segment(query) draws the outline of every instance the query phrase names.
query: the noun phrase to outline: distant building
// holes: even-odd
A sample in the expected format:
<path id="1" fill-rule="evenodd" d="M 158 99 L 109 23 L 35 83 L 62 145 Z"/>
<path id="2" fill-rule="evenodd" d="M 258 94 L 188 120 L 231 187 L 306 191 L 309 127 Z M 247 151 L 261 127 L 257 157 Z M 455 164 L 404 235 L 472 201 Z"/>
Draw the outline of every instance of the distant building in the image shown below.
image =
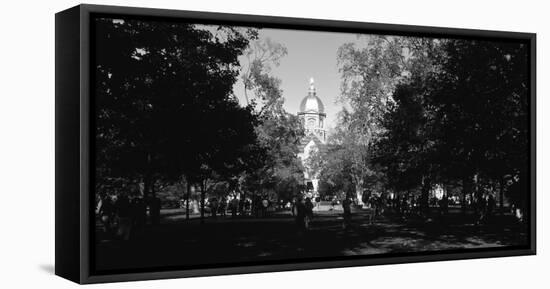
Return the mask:
<path id="1" fill-rule="evenodd" d="M 305 169 L 304 171 L 305 183 L 307 189 L 307 193 L 310 197 L 314 197 L 318 196 L 318 172 L 313 170 L 308 164 L 308 159 L 313 152 L 323 150 L 326 143 L 327 131 L 325 125 L 325 121 L 326 115 L 324 111 L 324 106 L 321 100 L 317 95 L 313 78 L 311 78 L 308 94 L 302 101 L 300 105 L 300 109 L 298 115 L 305 129 L 305 137 L 301 140 L 300 152 L 297 156 L 300 158 Z"/>

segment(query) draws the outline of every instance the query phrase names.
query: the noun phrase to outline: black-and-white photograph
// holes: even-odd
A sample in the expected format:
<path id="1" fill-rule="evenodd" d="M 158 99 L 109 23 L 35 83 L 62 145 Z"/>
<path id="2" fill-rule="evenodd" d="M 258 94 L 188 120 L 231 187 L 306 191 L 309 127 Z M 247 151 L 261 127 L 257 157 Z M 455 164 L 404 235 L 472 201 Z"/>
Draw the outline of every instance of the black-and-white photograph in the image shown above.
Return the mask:
<path id="1" fill-rule="evenodd" d="M 371 34 L 192 23 L 174 19 L 147 19 L 101 15 L 91 20 L 93 168 L 92 270 L 108 273 L 123 270 L 154 270 L 294 262 L 452 252 L 473 252 L 488 249 L 528 248 L 530 215 L 530 66 L 529 44 L 521 40 Z"/>

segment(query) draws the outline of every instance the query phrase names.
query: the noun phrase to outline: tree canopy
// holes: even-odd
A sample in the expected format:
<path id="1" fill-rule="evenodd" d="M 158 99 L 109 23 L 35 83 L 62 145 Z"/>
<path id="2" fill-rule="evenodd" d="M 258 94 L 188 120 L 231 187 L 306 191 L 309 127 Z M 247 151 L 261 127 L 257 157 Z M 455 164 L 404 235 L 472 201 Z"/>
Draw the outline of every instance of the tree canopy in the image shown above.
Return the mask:
<path id="1" fill-rule="evenodd" d="M 399 83 L 392 95 L 395 102 L 384 116 L 384 132 L 377 144 L 377 160 L 386 167 L 390 183 L 397 189 L 411 189 L 421 185 L 429 185 L 435 183 L 460 183 L 466 192 L 471 183 L 475 183 L 475 193 L 480 193 L 480 188 L 500 183 L 501 189 L 505 184 L 504 179 L 515 182 L 525 177 L 528 134 L 528 95 L 527 54 L 525 45 L 516 43 L 500 43 L 472 40 L 447 40 L 441 43 L 442 52 L 432 58 L 437 69 L 423 75 L 415 75 L 408 80 Z"/>
<path id="2" fill-rule="evenodd" d="M 130 20 L 97 19 L 95 24 L 96 48 L 94 63 L 95 67 L 96 97 L 95 101 L 96 115 L 97 177 L 103 181 L 114 175 L 144 181 L 146 194 L 152 191 L 156 180 L 162 177 L 178 179 L 183 175 L 189 180 L 196 181 L 203 179 L 211 171 L 225 172 L 239 166 L 244 147 L 255 140 L 254 125 L 256 120 L 251 107 L 241 107 L 231 93 L 240 71 L 239 56 L 243 54 L 250 40 L 257 36 L 254 30 L 240 30 L 230 27 L 217 27 L 213 30 L 182 23 Z"/>

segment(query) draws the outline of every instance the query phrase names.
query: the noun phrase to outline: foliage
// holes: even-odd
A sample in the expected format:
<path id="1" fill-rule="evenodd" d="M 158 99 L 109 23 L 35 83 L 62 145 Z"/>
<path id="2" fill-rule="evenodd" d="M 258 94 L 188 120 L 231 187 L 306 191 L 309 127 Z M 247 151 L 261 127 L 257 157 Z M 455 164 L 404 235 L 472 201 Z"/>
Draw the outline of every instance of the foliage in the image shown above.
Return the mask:
<path id="1" fill-rule="evenodd" d="M 269 39 L 263 39 L 253 42 L 246 53 L 249 63 L 242 76 L 245 84 L 245 91 L 250 90 L 254 92 L 252 100 L 247 95 L 247 99 L 253 106 L 259 106 L 257 112 L 260 122 L 255 128 L 258 138 L 254 152 L 263 152 L 261 159 L 255 158 L 249 168 L 246 175 L 242 176 L 242 184 L 245 189 L 252 192 L 258 192 L 275 191 L 282 198 L 287 199 L 300 191 L 303 183 L 303 169 L 300 161 L 297 157 L 300 141 L 303 135 L 303 129 L 298 117 L 285 111 L 283 107 L 284 100 L 280 86 L 280 80 L 270 74 L 272 66 L 278 65 L 280 58 L 288 53 L 284 46 Z"/>
<path id="2" fill-rule="evenodd" d="M 470 182 L 474 183 L 476 191 L 480 193 L 481 188 L 500 183 L 503 187 L 505 178 L 515 182 L 525 178 L 528 134 L 528 85 L 526 44 L 500 43 L 471 40 L 448 40 L 441 44 L 442 53 L 434 55 L 433 60 L 437 69 L 425 74 L 415 75 L 406 81 L 401 81 L 392 95 L 395 103 L 384 115 L 384 132 L 376 145 L 377 161 L 385 166 L 390 184 L 398 190 L 407 190 L 422 185 L 424 193 L 434 182 L 445 183 L 462 183 L 465 194 Z"/>
<path id="3" fill-rule="evenodd" d="M 348 43 L 341 46 L 338 51 L 338 61 L 342 77 L 340 101 L 350 106 L 340 111 L 338 126 L 331 138 L 332 145 L 339 148 L 327 151 L 338 156 L 325 155 L 321 158 L 336 160 L 341 163 L 329 162 L 324 166 L 346 167 L 349 171 L 347 177 L 354 187 L 359 202 L 362 198 L 363 191 L 384 190 L 385 177 L 379 163 L 372 161 L 374 144 L 379 136 L 383 133 L 383 122 L 386 115 L 395 104 L 392 94 L 398 84 L 409 79 L 412 75 L 425 74 L 436 69 L 428 59 L 433 54 L 437 52 L 439 43 L 433 39 L 379 36 L 361 36 L 358 43 Z M 334 170 L 328 167 L 323 175 L 327 176 L 326 172 Z M 342 178 L 341 182 L 345 183 L 346 178 Z"/>
<path id="4" fill-rule="evenodd" d="M 183 23 L 150 21 L 98 19 L 95 24 L 95 53 L 96 117 L 97 177 L 99 184 L 110 176 L 120 176 L 145 183 L 144 193 L 154 192 L 153 185 L 162 177 L 171 180 L 179 180 L 183 174 L 189 182 L 196 182 L 204 178 L 213 171 L 223 175 L 238 169 L 246 146 L 255 140 L 254 124 L 256 120 L 251 107 L 241 107 L 231 94 L 233 85 L 239 74 L 238 56 L 243 54 L 250 40 L 255 38 L 255 31 L 223 27 L 204 29 Z"/>

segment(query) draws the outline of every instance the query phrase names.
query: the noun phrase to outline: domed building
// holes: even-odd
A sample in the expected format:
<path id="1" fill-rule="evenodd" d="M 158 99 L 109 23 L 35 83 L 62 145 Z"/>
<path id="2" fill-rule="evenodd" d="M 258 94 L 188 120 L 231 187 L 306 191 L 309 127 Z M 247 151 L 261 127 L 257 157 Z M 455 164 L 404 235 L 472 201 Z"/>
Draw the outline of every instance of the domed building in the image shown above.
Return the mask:
<path id="1" fill-rule="evenodd" d="M 323 103 L 317 95 L 313 78 L 310 81 L 310 85 L 308 94 L 301 102 L 298 116 L 304 126 L 305 132 L 305 137 L 301 140 L 300 152 L 297 156 L 300 158 L 305 169 L 304 171 L 305 183 L 307 189 L 307 193 L 310 197 L 314 197 L 318 196 L 318 172 L 313 170 L 308 164 L 308 159 L 312 153 L 323 149 L 326 143 L 327 131 L 325 127 L 325 120 L 326 116 Z"/>
<path id="2" fill-rule="evenodd" d="M 322 143 L 326 143 L 326 130 L 324 127 L 324 123 L 326 116 L 324 110 L 324 106 L 320 98 L 317 96 L 313 78 L 310 81 L 310 85 L 308 95 L 301 101 L 300 108 L 298 115 L 300 119 L 304 125 L 306 136 L 313 135 L 317 137 Z"/>

